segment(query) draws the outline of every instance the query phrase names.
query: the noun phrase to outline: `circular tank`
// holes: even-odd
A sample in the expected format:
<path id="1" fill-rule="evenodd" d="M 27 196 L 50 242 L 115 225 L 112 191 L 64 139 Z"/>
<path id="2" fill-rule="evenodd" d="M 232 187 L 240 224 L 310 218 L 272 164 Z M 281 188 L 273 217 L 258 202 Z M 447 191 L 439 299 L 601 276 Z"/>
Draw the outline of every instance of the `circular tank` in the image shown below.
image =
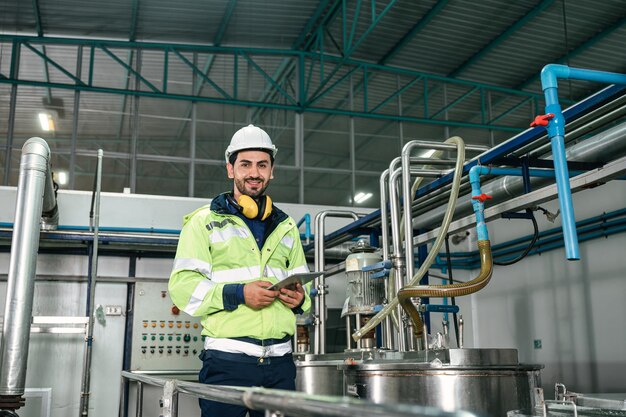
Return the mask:
<path id="1" fill-rule="evenodd" d="M 517 351 L 512 349 L 447 349 L 445 350 L 406 353 L 402 360 L 375 360 L 352 364 L 344 364 L 339 366 L 344 375 L 344 395 L 365 399 L 378 403 L 406 403 L 437 407 L 445 411 L 466 410 L 483 416 L 496 417 L 505 416 L 508 410 L 532 408 L 533 389 L 540 386 L 540 365 L 522 365 L 517 362 Z M 416 354 L 416 360 L 409 357 Z"/>
<path id="2" fill-rule="evenodd" d="M 533 391 L 540 386 L 540 365 L 518 364 L 517 351 L 513 349 L 446 349 L 415 352 L 400 352 L 371 349 L 363 349 L 322 355 L 304 354 L 294 355 L 297 368 L 296 389 L 307 394 L 356 397 L 379 403 L 403 403 L 437 407 L 446 411 L 465 410 L 484 416 L 505 416 L 508 410 L 531 409 L 535 406 Z"/>
<path id="3" fill-rule="evenodd" d="M 343 371 L 337 368 L 344 363 L 345 356 L 337 353 L 332 354 L 314 355 L 310 354 L 302 355 L 294 355 L 297 372 L 296 377 L 296 391 L 303 392 L 308 394 L 323 395 L 342 396 L 344 391 L 343 376 Z"/>

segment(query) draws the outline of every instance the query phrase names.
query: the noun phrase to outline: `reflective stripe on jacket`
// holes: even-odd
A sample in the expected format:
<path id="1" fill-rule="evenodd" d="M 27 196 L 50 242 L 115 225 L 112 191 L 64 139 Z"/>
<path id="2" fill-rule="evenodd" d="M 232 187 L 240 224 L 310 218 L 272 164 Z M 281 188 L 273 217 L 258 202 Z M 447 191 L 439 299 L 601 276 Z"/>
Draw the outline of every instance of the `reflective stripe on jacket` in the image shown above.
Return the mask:
<path id="1" fill-rule="evenodd" d="M 261 251 L 244 220 L 226 211 L 224 194 L 213 199 L 211 206 L 205 206 L 185 216 L 169 285 L 170 296 L 175 305 L 192 316 L 202 316 L 203 334 L 214 338 L 251 337 L 258 339 L 278 339 L 295 333 L 295 314 L 277 298 L 270 306 L 255 311 L 242 303 L 233 311 L 224 310 L 222 295 L 224 285 L 262 280 L 275 283 L 294 273 L 309 272 L 295 221 L 274 206 L 268 221 L 266 240 Z M 311 305 L 310 297 L 306 293 L 302 310 L 307 311 Z"/>

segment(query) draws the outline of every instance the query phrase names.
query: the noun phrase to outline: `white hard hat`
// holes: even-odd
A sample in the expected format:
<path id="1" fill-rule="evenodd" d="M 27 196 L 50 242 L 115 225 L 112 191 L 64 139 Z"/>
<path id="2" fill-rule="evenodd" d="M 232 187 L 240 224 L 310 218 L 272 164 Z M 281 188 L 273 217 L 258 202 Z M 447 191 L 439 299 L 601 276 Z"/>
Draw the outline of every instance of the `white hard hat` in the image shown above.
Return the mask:
<path id="1" fill-rule="evenodd" d="M 238 130 L 233 136 L 230 143 L 225 152 L 225 158 L 228 163 L 231 155 L 236 152 L 247 149 L 262 149 L 270 151 L 274 158 L 278 150 L 272 142 L 268 134 L 262 129 L 251 124 Z"/>

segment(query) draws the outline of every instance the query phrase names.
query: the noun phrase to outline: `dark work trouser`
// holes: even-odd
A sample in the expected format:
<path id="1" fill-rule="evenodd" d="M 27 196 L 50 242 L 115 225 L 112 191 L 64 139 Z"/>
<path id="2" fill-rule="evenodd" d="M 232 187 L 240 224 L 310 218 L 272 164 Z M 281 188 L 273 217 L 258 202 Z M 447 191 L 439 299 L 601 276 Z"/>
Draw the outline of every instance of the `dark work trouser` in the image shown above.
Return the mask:
<path id="1" fill-rule="evenodd" d="M 235 354 L 212 350 L 205 350 L 199 355 L 204 363 L 199 375 L 199 382 L 208 384 L 249 387 L 255 386 L 274 389 L 295 390 L 296 368 L 291 354 L 281 357 L 273 357 L 265 359 L 261 364 L 257 358 L 241 354 Z M 246 407 L 201 399 L 199 401 L 203 417 L 242 417 L 249 411 L 251 417 L 265 417 L 265 411 L 249 410 Z"/>

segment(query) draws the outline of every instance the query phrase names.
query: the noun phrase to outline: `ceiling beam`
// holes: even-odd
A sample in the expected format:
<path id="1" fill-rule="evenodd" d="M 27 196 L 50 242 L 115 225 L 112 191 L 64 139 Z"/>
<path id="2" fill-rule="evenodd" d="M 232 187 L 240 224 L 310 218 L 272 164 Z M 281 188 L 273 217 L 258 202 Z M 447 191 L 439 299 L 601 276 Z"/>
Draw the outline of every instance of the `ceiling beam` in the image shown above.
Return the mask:
<path id="1" fill-rule="evenodd" d="M 455 77 L 472 65 L 511 36 L 515 32 L 554 3 L 554 0 L 543 0 L 525 15 L 514 23 L 505 31 L 501 33 L 493 39 L 479 51 L 473 55 L 460 65 L 448 74 L 448 77 Z"/>
<path id="2" fill-rule="evenodd" d="M 585 51 L 596 44 L 600 41 L 626 25 L 626 16 L 623 16 L 610 26 L 595 34 L 579 45 L 575 48 L 550 63 L 562 63 Z M 513 89 L 522 90 L 537 80 L 540 76 L 540 70 L 535 69 L 532 76 L 515 86 Z"/>
<path id="3" fill-rule="evenodd" d="M 44 35 L 43 30 L 43 28 L 41 20 L 41 15 L 39 5 L 39 1 L 37 0 L 32 0 L 33 10 L 35 21 L 37 36 L 41 37 Z"/>
<path id="4" fill-rule="evenodd" d="M 309 19 L 301 31 L 296 41 L 292 44 L 291 49 L 307 51 L 316 44 L 318 37 L 323 37 L 326 29 L 340 9 L 342 0 L 334 0 L 333 4 L 327 9 L 329 0 L 321 0 L 314 13 Z M 290 76 L 296 67 L 296 64 L 289 59 L 284 59 L 275 72 L 273 78 L 280 84 L 285 78 Z M 259 101 L 265 102 L 273 98 L 278 93 L 268 85 L 260 96 Z M 251 121 L 254 122 L 258 119 L 263 111 L 263 109 L 255 109 L 251 116 Z M 304 46 L 301 46 L 304 41 Z"/>
<path id="5" fill-rule="evenodd" d="M 216 46 L 221 46 L 222 41 L 232 17 L 237 4 L 237 0 L 230 0 L 225 10 L 214 38 L 213 45 Z M 202 71 L 206 78 L 202 77 L 195 87 L 193 94 L 195 96 L 199 95 L 206 84 L 206 80 L 207 80 L 215 60 L 215 53 L 208 56 Z M 193 103 L 190 103 L 187 108 L 184 119 L 180 124 L 175 137 L 175 142 L 179 140 L 191 118 Z"/>
<path id="6" fill-rule="evenodd" d="M 129 40 L 133 43 L 136 39 L 137 26 L 138 20 L 139 0 L 132 0 L 131 23 L 129 34 Z"/>
<path id="7" fill-rule="evenodd" d="M 129 41 L 133 42 L 136 41 L 136 36 L 138 16 L 139 6 L 139 0 L 133 0 L 131 7 L 131 16 L 129 32 Z M 120 117 L 117 132 L 117 138 L 120 139 L 122 132 L 124 120 L 124 112 L 127 105 L 128 96 L 122 96 L 121 103 Z M 129 50 L 127 54 L 127 65 L 130 67 L 134 58 L 134 51 Z M 125 89 L 129 89 L 131 72 L 129 69 L 125 78 Z"/>
<path id="8" fill-rule="evenodd" d="M 377 62 L 382 65 L 387 63 L 409 43 L 415 36 L 418 33 L 432 21 L 447 4 L 449 0 L 439 0 L 394 46 L 388 50 L 388 52 Z"/>
<path id="9" fill-rule="evenodd" d="M 315 37 L 315 32 L 312 32 L 317 25 L 318 21 L 328 6 L 331 0 L 320 0 L 316 9 L 310 17 L 307 22 L 304 26 L 297 38 L 292 45 L 292 49 L 302 49 L 306 50 L 307 46 L 310 45 L 311 39 Z"/>

